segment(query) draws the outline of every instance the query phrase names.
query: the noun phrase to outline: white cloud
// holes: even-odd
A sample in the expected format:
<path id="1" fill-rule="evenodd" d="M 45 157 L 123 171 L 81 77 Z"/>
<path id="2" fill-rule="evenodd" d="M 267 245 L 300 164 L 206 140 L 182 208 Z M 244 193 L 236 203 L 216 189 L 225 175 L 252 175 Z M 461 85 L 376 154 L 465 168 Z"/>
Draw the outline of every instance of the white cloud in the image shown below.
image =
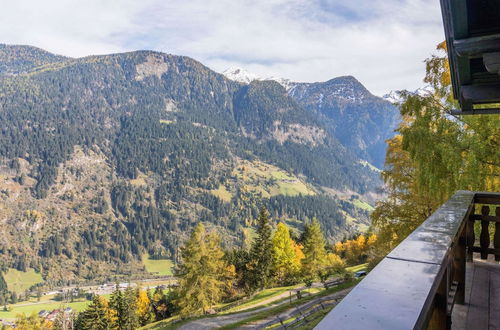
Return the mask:
<path id="1" fill-rule="evenodd" d="M 343 75 L 354 75 L 373 92 L 380 95 L 395 89 L 413 89 L 420 87 L 424 69 L 422 61 L 432 53 L 436 44 L 444 39 L 438 2 L 434 0 L 288 0 L 141 0 L 21 1 L 2 4 L 0 15 L 0 42 L 30 44 L 64 55 L 79 56 L 138 49 L 152 49 L 193 57 L 217 71 L 222 71 L 230 66 L 241 66 L 258 74 L 280 76 L 298 81 L 320 81 Z"/>

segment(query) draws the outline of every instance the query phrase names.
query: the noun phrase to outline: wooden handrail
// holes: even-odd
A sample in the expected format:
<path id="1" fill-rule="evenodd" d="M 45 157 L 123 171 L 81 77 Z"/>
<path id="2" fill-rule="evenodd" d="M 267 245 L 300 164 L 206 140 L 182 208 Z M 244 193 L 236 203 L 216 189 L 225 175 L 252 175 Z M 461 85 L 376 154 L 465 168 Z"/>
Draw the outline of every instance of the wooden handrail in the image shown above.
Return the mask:
<path id="1" fill-rule="evenodd" d="M 451 313 L 455 303 L 463 304 L 465 292 L 465 271 L 466 259 L 472 260 L 472 252 L 481 252 L 482 256 L 489 254 L 500 256 L 500 223 L 497 219 L 500 215 L 500 207 L 496 207 L 496 214 L 492 216 L 490 206 L 479 215 L 475 214 L 475 204 L 489 204 L 500 205 L 500 194 L 464 191 L 458 191 L 392 251 L 317 325 L 316 329 L 448 329 L 451 324 Z M 475 246 L 474 221 L 482 221 L 482 230 L 480 237 L 480 246 Z M 497 228 L 493 240 L 494 248 L 490 248 L 489 222 L 494 222 Z"/>

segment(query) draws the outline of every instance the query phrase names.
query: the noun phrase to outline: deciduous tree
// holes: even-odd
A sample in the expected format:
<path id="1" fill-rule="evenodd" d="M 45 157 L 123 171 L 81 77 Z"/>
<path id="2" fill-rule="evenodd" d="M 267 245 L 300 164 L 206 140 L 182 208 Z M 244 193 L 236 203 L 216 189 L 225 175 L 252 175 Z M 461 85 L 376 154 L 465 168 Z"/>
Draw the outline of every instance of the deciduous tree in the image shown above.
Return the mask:
<path id="1" fill-rule="evenodd" d="M 382 175 L 388 191 L 388 198 L 378 203 L 372 215 L 373 222 L 379 233 L 379 256 L 384 255 L 412 231 L 456 191 L 461 189 L 487 191 L 498 191 L 500 187 L 500 115 L 453 116 L 450 111 L 459 107 L 452 94 L 449 66 L 445 53 L 446 47 L 444 42 L 437 46 L 440 53 L 426 60 L 426 75 L 424 81 L 429 85 L 426 93 L 413 93 L 406 91 L 399 92 L 402 99 L 400 106 L 402 121 L 398 129 L 399 134 L 389 141 L 385 164 L 385 169 Z"/>
<path id="2" fill-rule="evenodd" d="M 277 281 L 279 285 L 288 284 L 294 281 L 300 269 L 300 260 L 297 259 L 295 243 L 290 236 L 289 228 L 285 224 L 280 222 L 277 227 L 272 239 L 273 259 L 273 270 Z"/>
<path id="3" fill-rule="evenodd" d="M 177 303 L 179 307 L 181 316 L 185 317 L 207 312 L 207 310 L 220 301 L 223 295 L 225 270 L 226 266 L 223 260 L 223 252 L 220 246 L 220 240 L 217 234 L 213 233 L 206 233 L 205 228 L 202 223 L 199 223 L 192 233 L 190 238 L 181 249 L 182 260 L 176 275 L 180 276 Z"/>
<path id="4" fill-rule="evenodd" d="M 138 318 L 140 325 L 145 325 L 149 323 L 154 319 L 154 315 L 150 299 L 146 290 L 137 289 L 136 305 Z"/>

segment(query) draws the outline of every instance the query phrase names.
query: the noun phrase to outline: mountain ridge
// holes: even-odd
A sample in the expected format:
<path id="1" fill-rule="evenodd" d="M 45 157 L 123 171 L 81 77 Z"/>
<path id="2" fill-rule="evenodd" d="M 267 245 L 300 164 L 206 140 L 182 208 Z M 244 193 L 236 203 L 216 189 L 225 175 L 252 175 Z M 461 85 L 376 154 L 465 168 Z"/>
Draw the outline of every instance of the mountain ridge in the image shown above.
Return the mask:
<path id="1" fill-rule="evenodd" d="M 7 70 L 0 72 L 0 120 L 5 124 L 0 133 L 0 208 L 4 211 L 0 218 L 4 234 L 0 244 L 1 251 L 0 268 L 37 269 L 49 283 L 61 283 L 69 279 L 90 279 L 142 272 L 141 259 L 144 252 L 158 258 L 177 258 L 177 248 L 194 224 L 200 221 L 223 233 L 225 246 L 244 245 L 250 236 L 259 207 L 266 206 L 275 220 L 286 222 L 297 230 L 313 217 L 319 218 L 328 240 L 337 239 L 367 227 L 369 223 L 367 211 L 356 207 L 354 201 L 374 192 L 381 181 L 377 172 L 360 163 L 360 159 L 335 137 L 319 112 L 306 109 L 276 81 L 257 81 L 246 85 L 232 81 L 191 58 L 150 51 L 139 51 L 74 59 L 49 57 L 35 50 L 22 58 L 30 61 L 9 61 Z M 342 192 L 350 197 L 336 197 L 335 191 Z"/>
<path id="2" fill-rule="evenodd" d="M 235 79 L 240 82 L 247 84 L 253 81 L 274 80 L 281 84 L 287 91 L 288 95 L 302 107 L 317 114 L 328 128 L 331 134 L 337 138 L 342 144 L 354 151 L 357 156 L 379 168 L 383 168 L 386 148 L 385 141 L 393 136 L 399 120 L 399 112 L 391 101 L 371 94 L 361 82 L 351 75 L 336 77 L 323 82 L 294 82 L 287 79 L 269 77 L 265 79 L 240 68 L 233 68 L 222 72 L 230 79 Z"/>

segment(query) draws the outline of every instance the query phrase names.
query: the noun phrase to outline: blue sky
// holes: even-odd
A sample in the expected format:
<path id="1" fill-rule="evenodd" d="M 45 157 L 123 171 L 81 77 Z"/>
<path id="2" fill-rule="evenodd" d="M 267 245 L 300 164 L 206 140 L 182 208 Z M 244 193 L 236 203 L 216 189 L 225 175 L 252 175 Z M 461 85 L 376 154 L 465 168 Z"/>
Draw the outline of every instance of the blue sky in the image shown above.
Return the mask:
<path id="1" fill-rule="evenodd" d="M 149 49 L 193 57 L 219 73 L 229 67 L 239 66 L 260 75 L 288 78 L 297 81 L 324 81 L 340 75 L 353 75 L 375 94 L 382 95 L 392 90 L 415 89 L 422 86 L 424 70 L 423 60 L 434 52 L 436 44 L 444 39 L 439 2 L 434 0 L 251 0 L 30 0 L 5 1 L 1 2 L 0 21 L 0 42 L 14 44 L 30 44 L 56 53 L 74 57 L 144 49 Z"/>

